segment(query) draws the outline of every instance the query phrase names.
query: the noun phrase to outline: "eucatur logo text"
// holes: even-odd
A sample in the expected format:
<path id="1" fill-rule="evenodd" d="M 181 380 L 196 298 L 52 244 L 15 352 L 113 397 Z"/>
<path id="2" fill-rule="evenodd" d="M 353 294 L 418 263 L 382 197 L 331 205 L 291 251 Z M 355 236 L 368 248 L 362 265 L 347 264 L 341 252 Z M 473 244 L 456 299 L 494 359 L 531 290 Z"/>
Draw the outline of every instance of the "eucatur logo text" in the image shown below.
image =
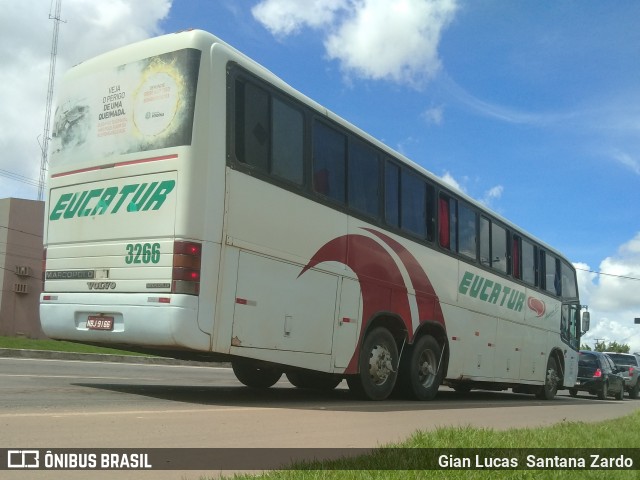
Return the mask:
<path id="1" fill-rule="evenodd" d="M 49 220 L 54 221 L 73 218 L 117 213 L 121 210 L 128 212 L 134 212 L 160 209 L 169 194 L 175 187 L 175 180 L 166 180 L 161 182 L 157 182 L 125 185 L 119 188 L 115 186 L 62 194 L 58 199 L 49 216 Z"/>

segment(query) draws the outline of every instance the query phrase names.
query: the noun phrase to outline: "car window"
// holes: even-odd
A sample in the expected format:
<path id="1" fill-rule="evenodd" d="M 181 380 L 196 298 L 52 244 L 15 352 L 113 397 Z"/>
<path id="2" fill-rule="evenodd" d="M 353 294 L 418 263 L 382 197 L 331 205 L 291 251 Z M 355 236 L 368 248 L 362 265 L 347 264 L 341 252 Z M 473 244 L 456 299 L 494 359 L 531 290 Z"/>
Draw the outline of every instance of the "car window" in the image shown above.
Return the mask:
<path id="1" fill-rule="evenodd" d="M 608 372 L 613 372 L 614 368 L 615 370 L 615 365 L 611 359 L 607 356 L 604 356 L 603 359 L 605 360 L 607 367 Z"/>
<path id="2" fill-rule="evenodd" d="M 589 354 L 580 354 L 579 361 L 579 366 L 597 368 L 599 367 L 599 363 L 596 356 Z"/>
<path id="3" fill-rule="evenodd" d="M 619 354 L 614 354 L 616 353 L 611 354 L 607 353 L 610 359 L 617 365 L 637 365 L 635 357 L 633 355 Z"/>

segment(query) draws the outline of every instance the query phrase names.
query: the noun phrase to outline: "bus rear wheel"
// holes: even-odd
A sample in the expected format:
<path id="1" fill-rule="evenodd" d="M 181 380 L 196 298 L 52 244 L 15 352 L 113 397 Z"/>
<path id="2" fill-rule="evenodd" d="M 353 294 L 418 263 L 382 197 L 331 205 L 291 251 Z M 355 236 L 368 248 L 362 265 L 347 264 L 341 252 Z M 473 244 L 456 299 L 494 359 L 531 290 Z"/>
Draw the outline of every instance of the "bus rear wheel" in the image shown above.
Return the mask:
<path id="1" fill-rule="evenodd" d="M 436 395 L 439 388 L 441 376 L 441 371 L 439 363 L 441 356 L 441 348 L 435 338 L 429 335 L 425 335 L 420 338 L 408 349 L 406 358 L 403 361 L 400 368 L 399 381 L 401 386 L 401 390 L 412 398 L 419 400 L 432 400 Z"/>
<path id="2" fill-rule="evenodd" d="M 298 388 L 328 391 L 335 389 L 342 380 L 342 378 L 331 374 L 319 372 L 305 372 L 293 371 L 286 373 L 287 378 L 291 384 Z"/>
<path id="3" fill-rule="evenodd" d="M 263 389 L 271 387 L 279 380 L 282 375 L 281 371 L 273 367 L 254 361 L 243 359 L 236 359 L 232 361 L 232 368 L 236 377 L 240 382 L 249 387 Z"/>
<path id="4" fill-rule="evenodd" d="M 386 399 L 394 389 L 398 373 L 397 368 L 399 359 L 397 347 L 394 337 L 386 328 L 378 327 L 372 330 L 365 338 L 359 354 L 359 374 L 347 377 L 347 382 L 351 391 L 359 398 L 378 401 Z"/>

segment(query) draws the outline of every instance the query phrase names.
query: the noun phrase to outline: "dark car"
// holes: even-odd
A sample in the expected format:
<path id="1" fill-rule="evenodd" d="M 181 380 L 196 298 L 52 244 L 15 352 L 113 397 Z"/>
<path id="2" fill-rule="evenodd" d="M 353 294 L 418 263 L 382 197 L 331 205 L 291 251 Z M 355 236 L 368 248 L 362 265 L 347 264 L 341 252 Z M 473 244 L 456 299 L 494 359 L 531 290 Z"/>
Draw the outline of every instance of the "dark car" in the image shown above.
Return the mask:
<path id="1" fill-rule="evenodd" d="M 586 391 L 593 395 L 597 395 L 599 399 L 606 399 L 607 396 L 615 396 L 616 399 L 621 400 L 624 398 L 624 391 L 625 387 L 623 377 L 620 375 L 619 370 L 609 356 L 601 352 L 587 351 L 580 351 L 577 382 L 574 387 L 569 389 L 570 395 L 575 397 L 578 391 Z"/>

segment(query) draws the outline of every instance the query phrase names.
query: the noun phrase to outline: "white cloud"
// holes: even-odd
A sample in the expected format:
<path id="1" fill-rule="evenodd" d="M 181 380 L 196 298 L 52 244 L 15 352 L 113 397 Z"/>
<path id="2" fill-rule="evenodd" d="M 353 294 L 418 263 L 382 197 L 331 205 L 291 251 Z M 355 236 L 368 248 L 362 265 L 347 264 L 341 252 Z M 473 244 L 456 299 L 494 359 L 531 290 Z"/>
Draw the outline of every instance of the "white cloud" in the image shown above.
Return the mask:
<path id="1" fill-rule="evenodd" d="M 535 112 L 525 111 L 509 106 L 488 102 L 476 97 L 466 90 L 445 73 L 440 76 L 439 80 L 441 84 L 451 97 L 466 108 L 482 116 L 499 120 L 506 123 L 520 125 L 528 125 L 540 127 L 555 126 L 565 124 L 576 121 L 584 116 L 585 112 L 579 111 L 557 112 Z"/>
<path id="2" fill-rule="evenodd" d="M 483 196 L 479 201 L 488 207 L 491 207 L 494 200 L 497 200 L 501 198 L 504 188 L 502 185 L 498 185 L 491 188 L 485 192 Z"/>
<path id="3" fill-rule="evenodd" d="M 439 106 L 437 107 L 432 107 L 424 111 L 421 116 L 428 124 L 441 125 L 443 121 L 444 111 L 444 106 Z"/>
<path id="4" fill-rule="evenodd" d="M 41 153 L 36 139 L 43 134 L 53 23 L 49 18 L 48 3 L 35 0 L 11 2 L 3 2 L 3 27 L 0 31 L 0 56 L 3 62 L 0 72 L 0 102 L 3 114 L 0 121 L 0 144 L 3 154 L 0 158 L 0 169 L 38 181 Z M 158 22 L 168 14 L 172 0 L 114 0 L 110 2 L 97 2 L 93 0 L 65 0 L 62 4 L 61 17 L 64 23 L 60 23 L 55 87 L 60 84 L 63 72 L 75 64 L 105 51 L 161 33 Z M 38 188 L 0 176 L 0 197 L 36 198 Z"/>
<path id="5" fill-rule="evenodd" d="M 252 14 L 259 21 L 273 34 L 279 36 L 285 36 L 299 32 L 304 27 L 319 28 L 332 24 L 337 12 L 347 8 L 350 3 L 346 0 L 313 0 L 306 2 L 303 9 L 299 1 L 283 0 L 265 0 L 252 8 Z"/>
<path id="6" fill-rule="evenodd" d="M 282 36 L 297 32 L 305 27 L 322 28 L 325 35 L 324 43 L 328 57 L 339 61 L 343 70 L 346 74 L 374 80 L 386 80 L 418 86 L 438 73 L 441 66 L 437 51 L 442 32 L 452 21 L 457 10 L 456 0 L 315 0 L 302 8 L 297 0 L 263 0 L 252 9 L 255 18 L 274 34 Z"/>
<path id="7" fill-rule="evenodd" d="M 464 188 L 461 184 L 461 183 L 456 180 L 450 172 L 446 171 L 445 172 L 441 177 L 440 177 L 443 182 L 453 188 L 466 193 Z"/>
<path id="8" fill-rule="evenodd" d="M 460 180 L 455 178 L 449 171 L 445 171 L 443 175 L 439 177 L 443 182 L 451 187 L 471 196 L 480 203 L 489 208 L 493 208 L 493 201 L 500 199 L 504 191 L 504 187 L 501 185 L 497 185 L 489 189 L 479 198 L 469 192 L 467 186 L 469 182 L 469 178 L 465 176 Z"/>
<path id="9" fill-rule="evenodd" d="M 635 173 L 635 174 L 640 175 L 640 159 L 633 157 L 627 153 L 620 151 L 615 150 L 612 154 L 612 156 L 616 161 L 625 166 Z"/>
<path id="10" fill-rule="evenodd" d="M 592 327 L 585 339 L 590 345 L 594 345 L 596 339 L 630 344 L 632 351 L 640 351 L 640 326 L 633 324 L 634 318 L 640 317 L 640 267 L 640 232 L 635 237 L 621 246 L 616 254 L 607 258 L 601 262 L 599 270 L 609 275 L 599 275 L 581 270 L 591 270 L 588 266 L 581 264 L 576 264 L 576 268 L 583 269 L 578 271 L 578 279 L 582 304 L 588 304 L 591 312 Z"/>

